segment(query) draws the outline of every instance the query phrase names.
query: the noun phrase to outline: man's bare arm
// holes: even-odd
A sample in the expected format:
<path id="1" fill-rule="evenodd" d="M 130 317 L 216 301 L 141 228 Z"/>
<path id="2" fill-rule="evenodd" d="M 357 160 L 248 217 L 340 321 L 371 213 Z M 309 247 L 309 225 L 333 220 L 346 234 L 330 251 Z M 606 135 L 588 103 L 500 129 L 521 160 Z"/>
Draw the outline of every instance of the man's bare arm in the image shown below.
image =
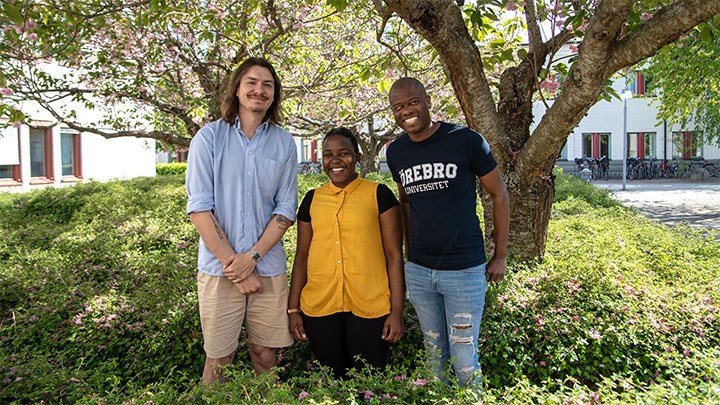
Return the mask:
<path id="1" fill-rule="evenodd" d="M 199 233 L 203 241 L 208 248 L 220 261 L 224 266 L 228 265 L 232 260 L 235 253 L 217 219 L 212 211 L 203 211 L 199 212 L 194 212 L 190 214 L 190 219 Z"/>
<path id="2" fill-rule="evenodd" d="M 480 178 L 482 184 L 491 197 L 493 205 L 493 222 L 495 249 L 493 257 L 488 264 L 487 269 L 487 273 L 489 277 L 489 281 L 500 281 L 504 278 L 506 271 L 506 262 L 509 234 L 509 198 L 507 189 L 499 169 L 495 168 L 491 172 Z"/>
<path id="3" fill-rule="evenodd" d="M 253 246 L 250 251 L 235 254 L 234 259 L 222 269 L 227 277 L 236 282 L 243 280 L 249 276 L 255 268 L 256 263 L 252 256 L 252 251 L 257 252 L 261 258 L 282 238 L 284 234 L 294 222 L 283 216 L 276 213 L 268 223 L 263 233 L 258 241 Z"/>

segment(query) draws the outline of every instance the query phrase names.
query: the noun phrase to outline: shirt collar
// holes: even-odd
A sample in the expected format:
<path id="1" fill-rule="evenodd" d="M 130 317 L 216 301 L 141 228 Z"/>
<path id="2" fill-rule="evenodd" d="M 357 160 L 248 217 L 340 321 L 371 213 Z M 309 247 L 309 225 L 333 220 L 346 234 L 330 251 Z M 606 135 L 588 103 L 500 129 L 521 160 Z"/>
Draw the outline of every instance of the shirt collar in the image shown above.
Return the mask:
<path id="1" fill-rule="evenodd" d="M 337 194 L 344 191 L 347 193 L 351 193 L 360 185 L 361 181 L 361 177 L 358 173 L 358 176 L 346 186 L 342 188 L 336 186 L 331 182 L 328 183 L 330 190 L 335 194 Z"/>
<path id="2" fill-rule="evenodd" d="M 270 124 L 270 120 L 266 120 L 258 127 L 257 127 L 256 131 L 264 131 L 268 129 Z M 238 132 L 242 132 L 242 129 L 240 123 L 240 119 L 237 115 L 233 126 L 237 129 Z"/>

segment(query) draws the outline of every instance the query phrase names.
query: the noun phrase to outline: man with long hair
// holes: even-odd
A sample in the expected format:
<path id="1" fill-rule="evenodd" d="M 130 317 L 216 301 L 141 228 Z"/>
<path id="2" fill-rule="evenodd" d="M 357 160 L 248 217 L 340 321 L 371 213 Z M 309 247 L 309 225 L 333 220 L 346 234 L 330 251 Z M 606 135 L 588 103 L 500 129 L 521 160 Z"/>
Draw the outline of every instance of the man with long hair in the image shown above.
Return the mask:
<path id="1" fill-rule="evenodd" d="M 282 85 L 272 65 L 264 58 L 249 58 L 236 69 L 230 79 L 221 106 L 222 118 L 201 128 L 190 143 L 186 184 L 188 196 L 187 211 L 200 236 L 197 277 L 199 306 L 206 358 L 203 374 L 203 383 L 224 382 L 221 366 L 232 363 L 243 323 L 247 332 L 251 359 L 256 373 L 267 372 L 276 364 L 276 349 L 288 346 L 294 341 L 288 330 L 286 257 L 281 238 L 294 221 L 297 204 L 297 150 L 292 136 L 279 126 L 282 117 L 281 106 Z"/>

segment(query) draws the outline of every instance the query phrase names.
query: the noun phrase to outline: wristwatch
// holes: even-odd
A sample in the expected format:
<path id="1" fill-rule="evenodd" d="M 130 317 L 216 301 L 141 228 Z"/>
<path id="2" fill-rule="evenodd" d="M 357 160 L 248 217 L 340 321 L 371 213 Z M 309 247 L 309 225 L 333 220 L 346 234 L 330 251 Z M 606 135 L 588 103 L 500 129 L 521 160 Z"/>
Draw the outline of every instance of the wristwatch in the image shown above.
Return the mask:
<path id="1" fill-rule="evenodd" d="M 257 252 L 253 250 L 250 251 L 253 260 L 257 263 L 261 258 L 260 254 Z"/>

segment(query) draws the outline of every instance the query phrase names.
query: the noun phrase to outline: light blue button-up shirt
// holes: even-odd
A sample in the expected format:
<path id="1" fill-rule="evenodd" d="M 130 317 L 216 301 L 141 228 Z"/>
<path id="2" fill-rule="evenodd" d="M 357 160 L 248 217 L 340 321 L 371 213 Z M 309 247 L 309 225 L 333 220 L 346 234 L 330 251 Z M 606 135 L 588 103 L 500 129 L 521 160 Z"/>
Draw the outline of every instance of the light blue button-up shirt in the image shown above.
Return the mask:
<path id="1" fill-rule="evenodd" d="M 221 118 L 201 128 L 191 141 L 187 162 L 186 185 L 188 196 L 187 213 L 207 211 L 213 211 L 235 252 L 247 252 L 258 241 L 271 218 L 277 214 L 294 221 L 298 200 L 297 171 L 297 152 L 294 140 L 288 132 L 267 121 L 257 128 L 251 140 L 241 130 L 238 118 L 233 126 Z M 286 255 L 281 240 L 269 250 L 258 263 L 256 268 L 260 276 L 274 276 L 286 272 Z M 200 239 L 198 266 L 199 271 L 215 276 L 224 276 L 222 264 Z"/>

